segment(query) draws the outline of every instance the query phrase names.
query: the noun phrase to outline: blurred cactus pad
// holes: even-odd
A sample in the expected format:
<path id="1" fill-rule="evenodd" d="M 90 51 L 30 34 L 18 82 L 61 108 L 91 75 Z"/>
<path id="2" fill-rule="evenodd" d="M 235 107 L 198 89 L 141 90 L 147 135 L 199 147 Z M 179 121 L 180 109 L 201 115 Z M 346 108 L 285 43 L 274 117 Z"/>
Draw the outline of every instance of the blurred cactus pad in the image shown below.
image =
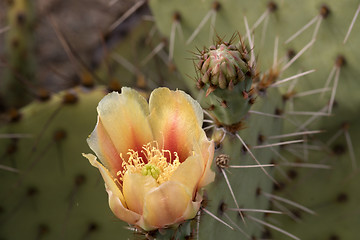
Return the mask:
<path id="1" fill-rule="evenodd" d="M 195 0 L 39 1 L 14 0 L 0 2 L 0 112 L 0 240 L 19 239 L 250 239 L 357 240 L 360 223 L 360 149 L 360 125 L 357 118 L 360 114 L 359 80 L 360 6 L 359 1 L 313 0 L 295 1 Z M 90 152 L 86 139 L 96 124 L 98 102 L 110 91 L 120 91 L 122 85 L 138 89 L 147 98 L 152 90 L 161 86 L 184 90 L 200 103 L 204 111 L 204 129 L 208 137 L 215 142 L 215 155 L 212 167 L 216 174 L 215 181 L 204 189 L 204 201 L 196 218 L 175 227 L 151 232 L 144 232 L 117 219 L 110 210 L 103 180 L 100 175 L 80 154 Z"/>

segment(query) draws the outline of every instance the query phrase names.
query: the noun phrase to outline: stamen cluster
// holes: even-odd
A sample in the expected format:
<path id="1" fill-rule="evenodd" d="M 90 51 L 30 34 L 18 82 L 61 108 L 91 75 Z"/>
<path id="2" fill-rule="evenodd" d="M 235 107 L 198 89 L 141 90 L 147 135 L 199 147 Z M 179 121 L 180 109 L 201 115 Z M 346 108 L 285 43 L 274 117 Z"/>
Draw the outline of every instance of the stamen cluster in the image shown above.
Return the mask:
<path id="1" fill-rule="evenodd" d="M 181 164 L 177 153 L 174 152 L 175 159 L 172 161 L 172 155 L 170 151 L 163 149 L 159 149 L 157 142 L 150 142 L 142 147 L 143 150 L 141 151 L 143 155 L 147 159 L 143 159 L 138 152 L 133 150 L 134 149 L 129 149 L 128 153 L 129 157 L 127 161 L 121 156 L 123 160 L 122 164 L 123 170 L 117 173 L 117 174 L 122 182 L 123 177 L 128 170 L 132 173 L 140 173 L 144 175 L 150 175 L 154 177 L 159 184 L 169 180 L 172 174 L 177 168 Z"/>

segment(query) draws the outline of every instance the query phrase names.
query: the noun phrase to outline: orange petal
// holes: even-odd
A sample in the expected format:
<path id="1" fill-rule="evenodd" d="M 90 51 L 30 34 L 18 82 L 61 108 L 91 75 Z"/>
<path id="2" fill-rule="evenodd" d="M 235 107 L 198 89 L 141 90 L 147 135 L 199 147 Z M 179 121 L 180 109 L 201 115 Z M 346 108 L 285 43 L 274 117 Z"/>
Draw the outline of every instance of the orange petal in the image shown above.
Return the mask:
<path id="1" fill-rule="evenodd" d="M 158 184 L 155 179 L 151 176 L 144 176 L 139 173 L 131 173 L 127 171 L 124 176 L 123 185 L 123 195 L 124 193 L 126 203 L 129 209 L 137 213 L 142 214 L 143 212 L 144 200 L 147 193 L 154 188 L 158 187 Z"/>
<path id="2" fill-rule="evenodd" d="M 187 94 L 182 91 L 171 91 L 166 88 L 158 88 L 153 91 L 149 99 L 150 114 L 149 119 L 154 137 L 164 149 L 169 150 L 172 152 L 177 152 L 181 162 L 191 155 L 192 147 L 192 139 L 197 139 L 200 137 L 203 117 L 203 112 L 199 104 Z"/>
<path id="3" fill-rule="evenodd" d="M 100 120 L 104 127 L 104 128 L 118 152 L 125 158 L 128 151 L 130 149 L 141 152 L 143 145 L 153 140 L 153 138 L 151 129 L 147 119 L 149 112 L 148 105 L 144 97 L 143 97 L 136 91 L 132 89 L 123 87 L 122 89 L 122 93 L 113 92 L 104 97 L 100 102 L 97 108 Z M 98 140 L 102 142 L 102 139 Z"/>
<path id="4" fill-rule="evenodd" d="M 114 179 L 106 168 L 102 164 L 97 161 L 95 156 L 91 154 L 83 154 L 89 161 L 94 167 L 98 168 L 104 180 L 105 184 L 109 197 L 109 205 L 114 214 L 120 219 L 127 222 L 131 224 L 136 224 L 142 216 L 126 208 L 125 200 L 123 195 L 118 186 L 114 181 Z"/>
<path id="5" fill-rule="evenodd" d="M 191 218 L 195 216 L 198 209 L 194 209 L 192 206 L 192 196 L 191 192 L 187 191 L 187 187 L 186 187 L 180 183 L 173 181 L 167 181 L 162 184 L 157 188 L 147 194 L 145 198 L 143 217 L 147 227 L 150 228 L 162 228 L 168 225 L 171 225 L 180 221 L 185 220 L 184 215 L 186 212 L 188 218 Z"/>
<path id="6" fill-rule="evenodd" d="M 170 181 L 174 181 L 178 182 L 182 184 L 186 187 L 188 188 L 188 192 L 192 192 L 192 196 L 195 196 L 195 191 L 197 191 L 197 186 L 199 181 L 203 174 L 203 169 L 201 156 L 197 155 L 195 156 L 191 156 L 189 157 L 182 163 L 180 165 L 174 172 L 170 178 Z"/>
<path id="7" fill-rule="evenodd" d="M 110 170 L 111 174 L 116 177 L 117 172 L 123 169 L 122 164 L 122 160 L 119 153 L 115 147 L 109 136 L 106 131 L 99 117 L 97 124 L 94 130 L 88 138 L 87 141 L 90 147 L 96 154 L 105 167 Z"/>

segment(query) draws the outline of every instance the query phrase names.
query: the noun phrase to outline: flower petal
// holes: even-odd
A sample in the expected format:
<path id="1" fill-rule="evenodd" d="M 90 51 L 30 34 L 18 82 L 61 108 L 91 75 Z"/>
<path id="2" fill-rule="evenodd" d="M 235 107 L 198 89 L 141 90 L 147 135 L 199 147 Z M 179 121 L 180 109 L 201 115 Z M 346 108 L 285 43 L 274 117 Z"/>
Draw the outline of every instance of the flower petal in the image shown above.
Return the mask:
<path id="1" fill-rule="evenodd" d="M 89 161 L 94 167 L 98 168 L 105 182 L 105 186 L 109 196 L 109 204 L 111 209 L 116 216 L 121 219 L 131 224 L 136 224 L 142 216 L 126 208 L 125 200 L 123 195 L 116 183 L 115 184 L 114 179 L 106 168 L 102 164 L 97 161 L 95 156 L 91 154 L 83 154 Z"/>
<path id="2" fill-rule="evenodd" d="M 108 193 L 109 199 L 109 204 L 110 208 L 116 217 L 130 224 L 134 224 L 138 225 L 138 223 L 142 217 L 142 216 L 124 207 L 124 206 L 118 197 L 107 187 L 106 189 Z"/>
<path id="3" fill-rule="evenodd" d="M 91 154 L 83 154 L 83 156 L 87 158 L 92 166 L 98 168 L 102 176 L 107 187 L 120 199 L 123 204 L 125 204 L 125 200 L 121 191 L 118 186 L 115 182 L 114 179 L 115 179 L 109 172 L 102 164 L 98 162 L 96 156 L 95 156 Z"/>
<path id="4" fill-rule="evenodd" d="M 215 151 L 214 143 L 213 141 L 209 141 L 206 139 L 207 140 L 201 142 L 200 144 L 203 163 L 204 168 L 203 171 L 203 175 L 202 175 L 198 185 L 198 189 L 214 181 L 215 177 L 215 173 L 210 168 L 212 164 L 214 156 L 214 149 Z"/>
<path id="5" fill-rule="evenodd" d="M 143 145 L 153 140 L 152 132 L 147 119 L 149 112 L 148 105 L 145 99 L 136 91 L 132 89 L 123 87 L 122 89 L 122 93 L 113 92 L 104 97 L 100 102 L 97 108 L 100 120 L 112 142 L 119 154 L 123 154 L 124 159 L 129 149 L 132 149 L 140 153 Z"/>
<path id="6" fill-rule="evenodd" d="M 181 162 L 191 155 L 192 147 L 192 139 L 199 139 L 202 129 L 203 112 L 199 104 L 187 94 L 182 91 L 171 91 L 166 88 L 158 88 L 153 91 L 150 97 L 149 103 L 150 113 L 149 119 L 154 137 L 164 149 L 169 150 L 172 152 L 177 152 Z"/>
<path id="7" fill-rule="evenodd" d="M 158 187 L 158 184 L 155 179 L 151 176 L 144 176 L 138 173 L 131 173 L 127 171 L 124 176 L 123 185 L 123 195 L 124 193 L 126 203 L 129 209 L 141 215 L 143 212 L 144 201 L 146 194 L 154 188 Z"/>
<path id="8" fill-rule="evenodd" d="M 195 217 L 196 214 L 199 210 L 201 206 L 201 203 L 203 199 L 201 195 L 199 194 L 198 193 L 195 197 L 195 200 L 194 200 L 188 204 L 187 208 L 184 213 L 183 216 L 183 220 L 191 219 Z M 177 220 L 180 221 L 180 220 L 181 219 Z"/>
<path id="9" fill-rule="evenodd" d="M 114 145 L 106 131 L 99 117 L 97 124 L 94 130 L 88 138 L 87 141 L 90 147 L 96 154 L 104 166 L 109 169 L 112 175 L 116 176 L 117 172 L 123 169 L 122 162 L 123 161 L 120 157 L 120 155 Z"/>
<path id="10" fill-rule="evenodd" d="M 193 209 L 198 205 L 192 206 L 192 196 L 191 192 L 187 191 L 187 187 L 178 182 L 172 181 L 167 181 L 162 184 L 157 188 L 147 194 L 145 198 L 143 217 L 147 228 L 160 228 L 177 223 L 185 219 L 185 217 L 190 218 L 194 217 L 198 209 Z"/>
<path id="11" fill-rule="evenodd" d="M 201 156 L 197 155 L 195 156 L 191 156 L 186 159 L 174 172 L 170 178 L 169 180 L 172 181 L 178 182 L 182 184 L 186 187 L 188 188 L 188 192 L 191 192 L 194 197 L 197 190 L 197 186 L 201 177 L 202 177 L 203 169 L 202 163 Z"/>

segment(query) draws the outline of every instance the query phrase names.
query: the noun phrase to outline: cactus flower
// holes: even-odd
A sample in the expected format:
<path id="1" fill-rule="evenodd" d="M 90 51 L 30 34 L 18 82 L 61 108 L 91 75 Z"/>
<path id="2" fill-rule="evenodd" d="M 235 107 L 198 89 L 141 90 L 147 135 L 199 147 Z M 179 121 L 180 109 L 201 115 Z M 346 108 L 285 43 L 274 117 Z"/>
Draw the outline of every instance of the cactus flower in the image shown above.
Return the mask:
<path id="1" fill-rule="evenodd" d="M 171 91 L 166 88 L 158 88 L 152 92 L 148 103 L 138 92 L 129 88 L 122 88 L 122 93 L 113 92 L 104 97 L 97 106 L 98 116 L 97 125 L 87 140 L 90 147 L 96 154 L 99 160 L 93 154 L 83 154 L 93 166 L 98 168 L 104 180 L 109 199 L 109 205 L 114 214 L 120 219 L 148 231 L 173 225 L 194 217 L 199 209 L 202 199 L 200 188 L 213 181 L 214 173 L 210 168 L 213 159 L 214 149 L 214 143 L 208 140 L 202 128 L 203 113 L 199 104 L 183 91 Z"/>

